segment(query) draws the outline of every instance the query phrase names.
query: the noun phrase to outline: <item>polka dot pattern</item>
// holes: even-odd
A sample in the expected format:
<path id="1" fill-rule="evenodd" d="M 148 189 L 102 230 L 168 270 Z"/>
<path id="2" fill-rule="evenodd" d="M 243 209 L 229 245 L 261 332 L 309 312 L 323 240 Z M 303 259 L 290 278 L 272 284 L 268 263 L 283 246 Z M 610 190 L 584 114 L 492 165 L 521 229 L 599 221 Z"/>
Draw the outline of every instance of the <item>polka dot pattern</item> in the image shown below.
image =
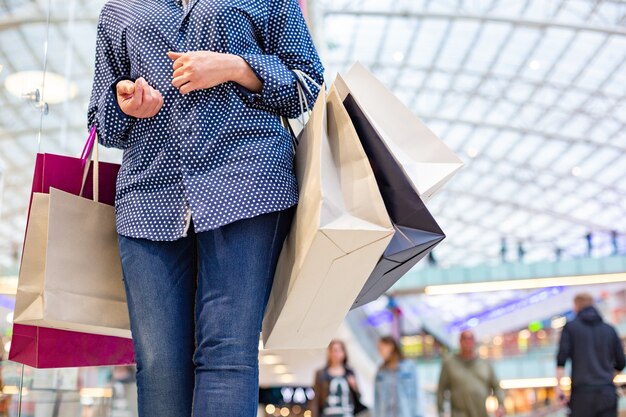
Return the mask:
<path id="1" fill-rule="evenodd" d="M 281 124 L 279 116 L 298 117 L 300 112 L 294 69 L 302 70 L 319 83 L 323 82 L 323 68 L 296 0 L 190 0 L 187 6 L 180 0 L 110 0 L 103 8 L 99 18 L 95 56 L 95 73 L 88 115 L 88 125 L 96 124 L 100 143 L 105 146 L 123 149 L 123 161 L 117 181 L 116 210 L 118 234 L 161 241 L 175 240 L 185 235 L 191 217 L 196 232 L 210 230 L 238 220 L 288 208 L 297 203 L 298 189 L 293 169 L 293 154 L 290 135 Z M 235 54 L 245 59 L 263 83 L 262 91 L 254 93 L 235 83 L 228 82 L 209 89 L 195 91 L 183 96 L 172 85 L 172 63 L 166 54 L 169 50 L 182 52 L 204 50 Z M 154 118 L 136 119 L 123 113 L 116 102 L 115 85 L 122 79 L 134 79 L 141 77 L 164 95 L 164 106 Z M 310 84 L 311 93 L 317 94 L 318 88 Z M 314 96 L 306 98 L 313 103 Z"/>

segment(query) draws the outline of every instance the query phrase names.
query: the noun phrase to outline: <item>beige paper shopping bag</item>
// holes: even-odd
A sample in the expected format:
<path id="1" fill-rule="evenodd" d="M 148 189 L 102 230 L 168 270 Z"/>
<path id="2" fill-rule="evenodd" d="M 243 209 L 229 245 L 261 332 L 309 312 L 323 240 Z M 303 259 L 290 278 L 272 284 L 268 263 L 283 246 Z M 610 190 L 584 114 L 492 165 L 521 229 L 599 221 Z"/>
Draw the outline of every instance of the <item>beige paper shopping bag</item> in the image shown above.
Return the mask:
<path id="1" fill-rule="evenodd" d="M 332 338 L 392 237 L 393 230 L 371 168 L 348 115 L 334 87 L 325 95 L 323 87 L 307 123 L 300 135 L 296 156 L 296 172 L 299 182 L 300 200 L 290 233 L 286 240 L 279 259 L 273 287 L 263 325 L 264 347 L 270 349 L 313 349 L 326 347 Z"/>
<path id="2" fill-rule="evenodd" d="M 31 208 L 19 278 L 14 317 L 15 323 L 105 335 L 130 338 L 131 334 L 116 233 L 114 207 L 97 202 L 97 157 L 94 163 L 94 200 L 86 199 L 51 187 L 50 194 L 34 193 Z"/>
<path id="3" fill-rule="evenodd" d="M 357 62 L 335 83 L 342 101 L 350 94 L 376 130 L 380 138 L 411 181 L 414 188 L 424 202 L 428 201 L 446 182 L 450 180 L 463 165 L 462 161 L 408 108 L 373 75 Z"/>

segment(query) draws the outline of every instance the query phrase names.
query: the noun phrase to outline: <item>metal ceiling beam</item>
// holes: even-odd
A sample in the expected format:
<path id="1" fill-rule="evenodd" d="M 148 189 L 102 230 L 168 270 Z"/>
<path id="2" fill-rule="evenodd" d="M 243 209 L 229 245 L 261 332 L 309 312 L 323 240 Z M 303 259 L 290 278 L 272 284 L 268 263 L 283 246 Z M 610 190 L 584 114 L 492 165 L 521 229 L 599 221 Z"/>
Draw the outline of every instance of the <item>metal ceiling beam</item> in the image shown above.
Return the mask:
<path id="1" fill-rule="evenodd" d="M 550 29 L 554 28 L 578 31 L 592 32 L 610 35 L 626 36 L 626 29 L 616 26 L 611 28 L 593 25 L 565 23 L 532 19 L 513 18 L 489 15 L 464 14 L 462 13 L 456 14 L 450 13 L 407 11 L 388 11 L 382 10 L 378 11 L 368 10 L 326 10 L 323 15 L 330 16 L 334 16 L 343 15 L 365 17 L 400 18 L 456 21 L 460 20 L 477 21 L 483 23 L 497 23 L 508 24 L 539 29 Z"/>
<path id="2" fill-rule="evenodd" d="M 623 152 L 626 151 L 624 147 L 610 143 L 599 142 L 584 138 L 576 138 L 534 129 L 509 125 L 492 123 L 480 120 L 471 120 L 445 117 L 433 115 L 419 115 L 423 119 L 454 124 L 462 124 L 477 128 L 487 128 L 499 131 L 508 131 L 525 135 L 534 135 L 567 143 L 573 145 L 582 143 L 597 147 L 605 147 Z"/>
<path id="3" fill-rule="evenodd" d="M 0 31 L 16 29 L 24 26 L 37 25 L 44 25 L 48 22 L 44 14 L 43 16 L 31 17 L 12 18 L 8 20 L 0 21 Z M 98 15 L 94 15 L 92 16 L 82 16 L 76 17 L 75 22 L 97 23 L 98 19 Z M 60 25 L 67 24 L 67 19 L 63 18 L 50 18 L 50 25 Z"/>

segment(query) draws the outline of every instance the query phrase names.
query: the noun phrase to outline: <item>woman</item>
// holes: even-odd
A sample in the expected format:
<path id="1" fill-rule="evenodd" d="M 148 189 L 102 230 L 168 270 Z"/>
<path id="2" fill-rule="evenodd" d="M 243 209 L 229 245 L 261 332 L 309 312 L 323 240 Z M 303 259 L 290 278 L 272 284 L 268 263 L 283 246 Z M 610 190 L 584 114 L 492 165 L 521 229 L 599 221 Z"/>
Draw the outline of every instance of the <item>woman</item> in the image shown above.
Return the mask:
<path id="1" fill-rule="evenodd" d="M 339 340 L 333 340 L 329 345 L 327 351 L 327 363 L 324 368 L 316 372 L 314 388 L 315 397 L 311 405 L 312 413 L 313 417 L 353 417 L 358 412 L 362 411 L 364 407 L 360 402 L 360 393 L 356 381 L 354 373 L 348 366 L 348 359 L 345 344 Z"/>
<path id="2" fill-rule="evenodd" d="M 100 144 L 125 150 L 117 181 L 116 212 L 119 244 L 137 363 L 139 417 L 167 417 L 204 416 L 255 417 L 258 398 L 258 338 L 279 252 L 290 225 L 297 194 L 290 135 L 281 125 L 280 116 L 297 117 L 301 111 L 293 69 L 301 70 L 321 85 L 324 71 L 296 0 L 145 0 L 139 1 L 111 0 L 103 7 L 98 26 L 94 82 L 87 123 L 96 125 Z M 320 90 L 311 84 L 314 95 Z"/>
<path id="3" fill-rule="evenodd" d="M 404 359 L 399 345 L 393 337 L 382 337 L 378 344 L 378 349 L 383 362 L 376 376 L 375 389 L 375 412 L 374 417 L 416 417 L 421 415 L 418 405 L 418 387 L 417 372 L 414 363 Z"/>

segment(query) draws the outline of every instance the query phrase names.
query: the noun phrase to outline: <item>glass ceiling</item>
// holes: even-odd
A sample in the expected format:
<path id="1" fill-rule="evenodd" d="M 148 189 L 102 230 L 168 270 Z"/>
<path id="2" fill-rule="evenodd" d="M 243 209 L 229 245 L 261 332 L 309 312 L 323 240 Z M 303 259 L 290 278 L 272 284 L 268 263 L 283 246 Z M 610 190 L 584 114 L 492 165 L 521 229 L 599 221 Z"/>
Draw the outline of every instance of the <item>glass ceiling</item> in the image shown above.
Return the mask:
<path id="1" fill-rule="evenodd" d="M 499 262 L 503 237 L 509 244 L 514 258 L 518 241 L 523 243 L 527 260 L 552 259 L 558 246 L 566 257 L 576 256 L 585 250 L 584 235 L 593 231 L 599 256 L 610 252 L 609 231 L 626 232 L 626 1 L 528 0 L 433 0 L 310 0 L 307 9 L 330 82 L 337 71 L 345 71 L 356 59 L 366 65 L 467 162 L 465 168 L 428 205 L 448 237 L 434 252 L 441 265 L 473 264 Z M 0 216 L 0 267 L 15 263 L 22 241 L 34 154 L 38 148 L 38 131 L 41 122 L 41 151 L 78 154 L 85 136 L 85 111 L 90 92 L 96 21 L 103 0 L 52 0 L 46 69 L 71 81 L 78 94 L 60 104 L 50 104 L 50 113 L 42 118 L 32 104 L 9 93 L 4 82 L 11 73 L 43 69 L 48 1 L 0 0 L 0 106 L 0 170 L 4 170 L 4 190 Z M 104 159 L 119 161 L 119 151 L 105 151 Z"/>

